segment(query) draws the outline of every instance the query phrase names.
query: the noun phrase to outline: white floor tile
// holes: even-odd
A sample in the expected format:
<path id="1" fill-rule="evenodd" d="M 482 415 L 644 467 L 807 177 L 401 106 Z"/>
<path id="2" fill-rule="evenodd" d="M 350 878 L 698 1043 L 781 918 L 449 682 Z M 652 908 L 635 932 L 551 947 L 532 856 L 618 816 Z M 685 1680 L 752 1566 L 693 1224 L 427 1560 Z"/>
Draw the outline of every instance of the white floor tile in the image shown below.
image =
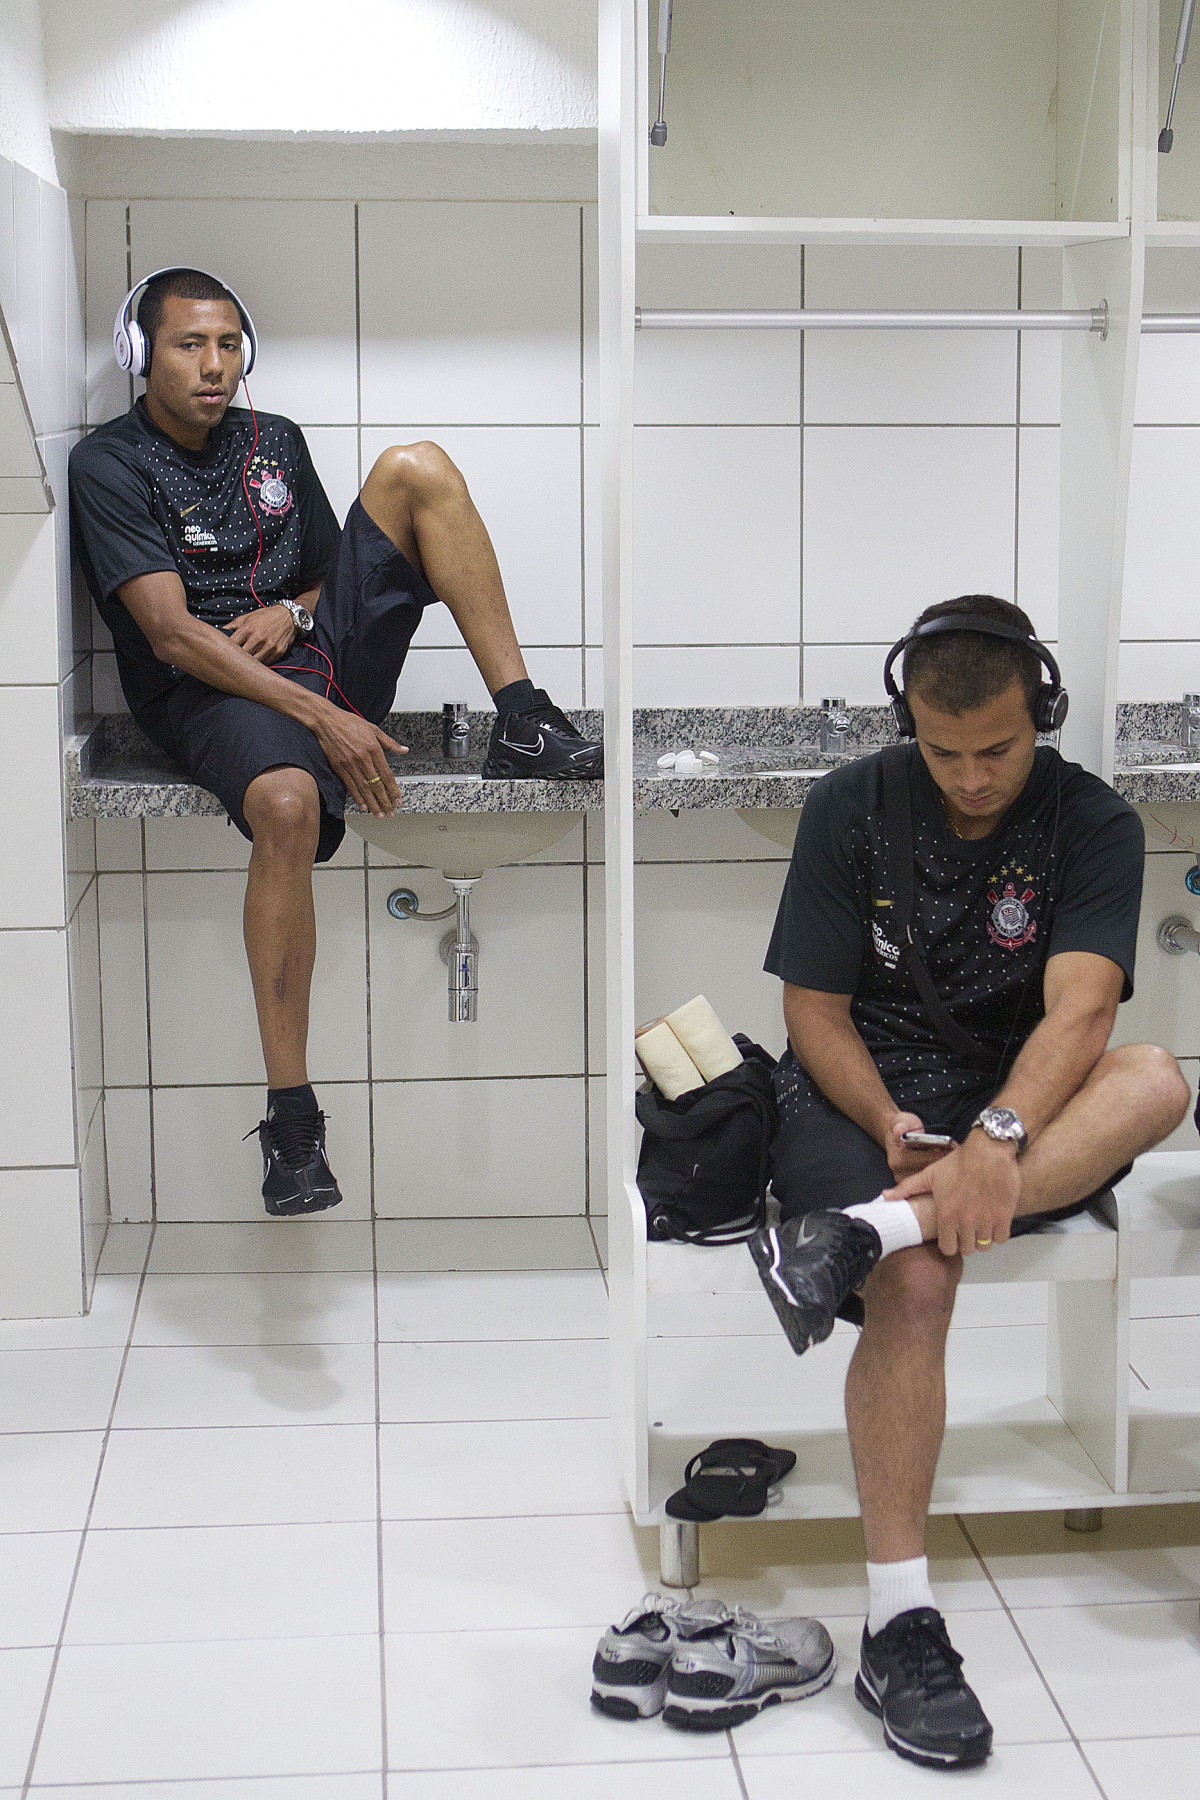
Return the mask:
<path id="1" fill-rule="evenodd" d="M 811 1614 L 825 1619 L 843 1615 L 862 1623 L 868 1603 L 863 1537 L 858 1520 L 750 1522 L 724 1521 L 706 1528 L 702 1535 L 701 1593 L 717 1595 L 731 1605 L 742 1604 L 768 1617 Z M 928 1522 L 926 1540 L 932 1584 L 940 1606 L 947 1612 L 1000 1610 L 1000 1602 L 953 1518 L 935 1517 Z"/>
<path id="2" fill-rule="evenodd" d="M 79 1317 L 1 1321 L 0 1326 L 0 1350 L 92 1349 L 124 1346 L 127 1341 L 139 1284 L 137 1276 L 104 1274 L 94 1283 L 90 1313 Z"/>
<path id="3" fill-rule="evenodd" d="M 153 1274 L 299 1272 L 369 1272 L 372 1267 L 371 1231 L 368 1222 L 339 1222 L 296 1218 L 252 1224 L 172 1224 L 157 1226 L 150 1267 Z"/>
<path id="4" fill-rule="evenodd" d="M 539 1219 L 441 1219 L 379 1220 L 375 1229 L 379 1272 L 570 1270 L 596 1269 L 596 1257 L 586 1221 L 582 1216 Z"/>
<path id="5" fill-rule="evenodd" d="M 407 1774 L 391 1771 L 388 1782 L 389 1800 L 613 1800 L 618 1794 L 621 1800 L 740 1800 L 741 1792 L 731 1758 L 710 1758 L 704 1761 L 606 1763 L 565 1767 L 431 1771 Z M 626 1754 L 640 1754 L 640 1727 Z"/>
<path id="6" fill-rule="evenodd" d="M 374 1773 L 341 1773 L 329 1776 L 273 1776 L 214 1781 L 141 1782 L 96 1785 L 38 1786 L 31 1790 L 41 1800 L 381 1800 L 381 1775 Z"/>
<path id="7" fill-rule="evenodd" d="M 1200 1755 L 1200 1736 L 1192 1735 L 1150 1740 L 1144 1738 L 1106 1742 L 1088 1741 L 1084 1749 L 1108 1800 L 1145 1800 L 1146 1795 L 1174 1793 L 1184 1794 L 1194 1786 Z"/>
<path id="8" fill-rule="evenodd" d="M 964 1673 L 993 1723 L 997 1744 L 1044 1744 L 1064 1741 L 1069 1736 L 1012 1624 L 1002 1612 L 949 1612 L 946 1616 L 951 1639 L 965 1659 Z M 859 1655 L 861 1619 L 834 1620 L 830 1626 L 840 1663 L 833 1686 L 807 1702 L 770 1709 L 738 1734 L 737 1748 L 741 1760 L 785 1754 L 877 1749 L 883 1744 L 880 1724 L 854 1699 L 853 1686 Z"/>
<path id="9" fill-rule="evenodd" d="M 390 1632 L 421 1632 L 434 1623 L 442 1631 L 540 1628 L 591 1625 L 598 1630 L 623 1617 L 644 1591 L 658 1587 L 658 1532 L 652 1529 L 638 1530 L 627 1515 L 389 1522 L 384 1528 L 385 1619 Z"/>
<path id="10" fill-rule="evenodd" d="M 373 1349 L 368 1345 L 270 1345 L 252 1346 L 145 1348 L 131 1350 L 114 1423 L 119 1428 L 361 1423 L 375 1419 Z"/>
<path id="11" fill-rule="evenodd" d="M 110 1438 L 92 1520 L 95 1528 L 262 1524 L 364 1520 L 376 1517 L 375 1430 L 373 1424 L 252 1428 L 115 1431 Z"/>
<path id="12" fill-rule="evenodd" d="M 379 1755 L 379 1640 L 375 1637 L 260 1641 L 232 1644 L 66 1647 L 61 1655 L 38 1758 L 37 1775 L 43 1782 L 119 1781 L 323 1772 L 371 1769 Z"/>
<path id="13" fill-rule="evenodd" d="M 0 1531 L 51 1531 L 80 1529 L 84 1525 L 96 1475 L 103 1439 L 102 1431 L 41 1431 L 24 1434 L 0 1434 Z"/>
<path id="14" fill-rule="evenodd" d="M 53 1648 L 0 1650 L 0 1783 L 19 1785 L 24 1779 L 49 1676 L 53 1653 Z"/>
<path id="15" fill-rule="evenodd" d="M 1119 1602 L 1164 1601 L 1200 1598 L 1200 1508 L 1195 1506 L 1135 1507 L 1105 1510 L 1103 1532 L 1083 1535 L 1065 1530 L 1061 1513 L 991 1515 L 967 1520 L 968 1529 L 1005 1601 L 1013 1607 L 1066 1607 Z"/>
<path id="16" fill-rule="evenodd" d="M 380 1341 L 438 1342 L 525 1338 L 532 1331 L 545 1340 L 600 1337 L 607 1333 L 608 1305 L 604 1283 L 593 1259 L 593 1268 L 515 1273 L 433 1273 L 381 1276 L 378 1285 Z"/>
<path id="17" fill-rule="evenodd" d="M 384 1426 L 380 1432 L 382 1516 L 389 1519 L 479 1518 L 531 1514 L 540 1516 L 624 1512 L 625 1503 L 618 1476 L 609 1420 L 581 1420 Z"/>
<path id="18" fill-rule="evenodd" d="M 352 1524 L 256 1526 L 89 1532 L 64 1639 L 73 1644 L 154 1643 L 361 1635 L 378 1628 L 377 1530 L 373 1520 Z"/>
<path id="19" fill-rule="evenodd" d="M 24 1648 L 56 1644 L 78 1551 L 80 1533 L 74 1531 L 30 1532 L 0 1535 L 0 1648 Z"/>
<path id="20" fill-rule="evenodd" d="M 840 1800 L 928 1800 L 931 1784 L 938 1776 L 906 1762 L 888 1750 L 861 1753 L 758 1757 L 742 1764 L 748 1800 L 795 1800 L 798 1793 L 832 1793 Z M 999 1800 L 1040 1800 L 1049 1792 L 1059 1800 L 1096 1800 L 1096 1787 L 1078 1750 L 1071 1744 L 1002 1745 L 983 1769 L 957 1778 Z"/>
<path id="21" fill-rule="evenodd" d="M 608 1385 L 609 1348 L 607 1338 L 546 1343 L 538 1340 L 478 1343 L 390 1344 L 380 1346 L 380 1418 L 389 1422 L 539 1419 L 607 1419 L 609 1412 Z"/>
<path id="22" fill-rule="evenodd" d="M 1194 1600 L 1169 1603 L 1019 1610 L 1015 1615 L 1031 1651 L 1073 1729 L 1080 1738 L 1156 1736 L 1191 1732 L 1200 1714 L 1200 1644 L 1197 1640 L 1197 1610 Z"/>
<path id="23" fill-rule="evenodd" d="M 351 1273 L 292 1274 L 286 1273 L 228 1274 L 152 1275 L 146 1279 L 133 1342 L 138 1345 L 243 1345 L 321 1343 L 371 1343 L 374 1336 L 373 1284 L 370 1275 Z"/>
<path id="24" fill-rule="evenodd" d="M 388 1636 L 386 1647 L 390 1767 L 398 1769 L 469 1768 L 606 1762 L 634 1754 L 649 1761 L 726 1756 L 725 1736 L 706 1739 L 653 1727 L 631 1739 L 631 1726 L 596 1713 L 588 1704 L 589 1672 L 597 1635 L 590 1629 Z"/>
<path id="25" fill-rule="evenodd" d="M 114 1223 L 109 1226 L 99 1264 L 100 1275 L 140 1274 L 144 1266 L 153 1228 L 149 1223 Z"/>
<path id="26" fill-rule="evenodd" d="M 73 1350 L 10 1350 L 0 1364 L 0 1432 L 87 1430 L 107 1426 L 124 1352 L 119 1346 Z"/>

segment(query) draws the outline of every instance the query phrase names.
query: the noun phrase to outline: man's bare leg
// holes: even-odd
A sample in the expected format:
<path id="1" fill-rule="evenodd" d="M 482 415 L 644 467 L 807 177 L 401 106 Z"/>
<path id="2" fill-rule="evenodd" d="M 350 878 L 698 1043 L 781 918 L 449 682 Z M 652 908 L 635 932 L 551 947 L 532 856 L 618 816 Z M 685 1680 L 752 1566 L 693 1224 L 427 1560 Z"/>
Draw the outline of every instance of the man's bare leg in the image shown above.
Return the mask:
<path id="1" fill-rule="evenodd" d="M 944 1348 L 961 1267 L 960 1258 L 946 1258 L 930 1242 L 894 1253 L 876 1266 L 864 1287 L 865 1325 L 847 1378 L 846 1409 L 869 1561 L 903 1561 L 923 1554 L 925 1520 L 944 1429 L 945 1401 Z M 1167 1136 L 1186 1114 L 1190 1094 L 1173 1058 L 1156 1046 L 1138 1045 L 1107 1051 L 1082 1087 L 1022 1157 L 1022 1213 L 1049 1211 L 1076 1202 L 1101 1187 L 1110 1174 Z M 910 1200 L 927 1240 L 937 1235 L 932 1201 Z"/>
<path id="2" fill-rule="evenodd" d="M 439 599 L 448 607 L 492 695 L 510 683 L 527 678 L 527 670 L 510 615 L 499 567 L 487 529 L 471 498 L 464 479 L 448 455 L 433 443 L 389 447 L 376 461 L 363 486 L 360 498 L 368 515 L 427 579 Z"/>
<path id="3" fill-rule="evenodd" d="M 254 836 L 244 907 L 244 936 L 253 985 L 269 1089 L 300 1087 L 308 1082 L 306 1058 L 310 992 L 316 949 L 316 930 L 312 888 L 312 870 L 320 831 L 320 806 L 316 782 L 306 770 L 284 766 L 259 775 L 246 790 L 242 808 Z"/>

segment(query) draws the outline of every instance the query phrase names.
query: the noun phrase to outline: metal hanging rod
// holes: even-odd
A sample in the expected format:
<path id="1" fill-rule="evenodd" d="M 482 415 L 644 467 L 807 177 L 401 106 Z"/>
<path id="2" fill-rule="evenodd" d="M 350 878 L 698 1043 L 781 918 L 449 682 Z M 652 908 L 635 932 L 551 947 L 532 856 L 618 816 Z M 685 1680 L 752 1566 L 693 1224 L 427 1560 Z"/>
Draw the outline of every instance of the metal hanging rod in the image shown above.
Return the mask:
<path id="1" fill-rule="evenodd" d="M 638 329 L 723 329 L 802 330 L 827 329 L 854 330 L 1045 330 L 1094 332 L 1105 338 L 1110 317 L 1106 301 L 1094 308 L 1074 311 L 985 311 L 815 310 L 664 310 L 635 308 L 635 323 Z"/>
<path id="2" fill-rule="evenodd" d="M 637 329 L 882 330 L 954 330 L 1083 331 L 1106 338 L 1110 319 L 1107 301 L 1094 308 L 1070 311 L 1006 311 L 788 310 L 684 310 L 634 309 Z M 1200 333 L 1200 313 L 1144 314 L 1141 329 L 1145 334 Z"/>

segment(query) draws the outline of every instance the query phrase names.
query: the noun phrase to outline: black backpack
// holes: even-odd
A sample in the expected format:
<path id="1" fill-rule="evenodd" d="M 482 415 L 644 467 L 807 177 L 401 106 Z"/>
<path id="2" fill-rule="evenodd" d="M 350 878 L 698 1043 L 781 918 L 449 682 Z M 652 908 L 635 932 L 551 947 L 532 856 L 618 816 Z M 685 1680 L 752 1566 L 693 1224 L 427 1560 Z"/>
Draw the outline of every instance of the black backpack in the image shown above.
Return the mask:
<path id="1" fill-rule="evenodd" d="M 648 1238 L 711 1245 L 741 1242 L 763 1224 L 777 1111 L 772 1078 L 776 1060 L 741 1033 L 733 1038 L 745 1059 L 741 1065 L 671 1102 L 650 1086 L 636 1095 L 636 1115 L 644 1130 L 636 1178 L 646 1207 Z"/>

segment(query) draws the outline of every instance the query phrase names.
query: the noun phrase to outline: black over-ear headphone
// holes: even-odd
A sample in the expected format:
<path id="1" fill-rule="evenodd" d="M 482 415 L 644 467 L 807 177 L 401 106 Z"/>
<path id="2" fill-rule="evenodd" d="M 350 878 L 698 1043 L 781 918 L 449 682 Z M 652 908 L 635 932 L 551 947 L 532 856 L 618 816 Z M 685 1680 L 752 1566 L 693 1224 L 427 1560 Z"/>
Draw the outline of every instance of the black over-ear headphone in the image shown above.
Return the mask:
<path id="1" fill-rule="evenodd" d="M 912 713 L 904 694 L 897 685 L 893 672 L 895 660 L 915 641 L 949 632 L 972 632 L 1022 644 L 1035 653 L 1046 669 L 1049 679 L 1040 685 L 1031 709 L 1034 724 L 1039 733 L 1058 731 L 1067 716 L 1069 701 L 1056 660 L 1044 644 L 1019 627 L 975 614 L 944 614 L 912 628 L 889 652 L 884 665 L 884 683 L 898 734 L 903 739 L 917 736 Z"/>

